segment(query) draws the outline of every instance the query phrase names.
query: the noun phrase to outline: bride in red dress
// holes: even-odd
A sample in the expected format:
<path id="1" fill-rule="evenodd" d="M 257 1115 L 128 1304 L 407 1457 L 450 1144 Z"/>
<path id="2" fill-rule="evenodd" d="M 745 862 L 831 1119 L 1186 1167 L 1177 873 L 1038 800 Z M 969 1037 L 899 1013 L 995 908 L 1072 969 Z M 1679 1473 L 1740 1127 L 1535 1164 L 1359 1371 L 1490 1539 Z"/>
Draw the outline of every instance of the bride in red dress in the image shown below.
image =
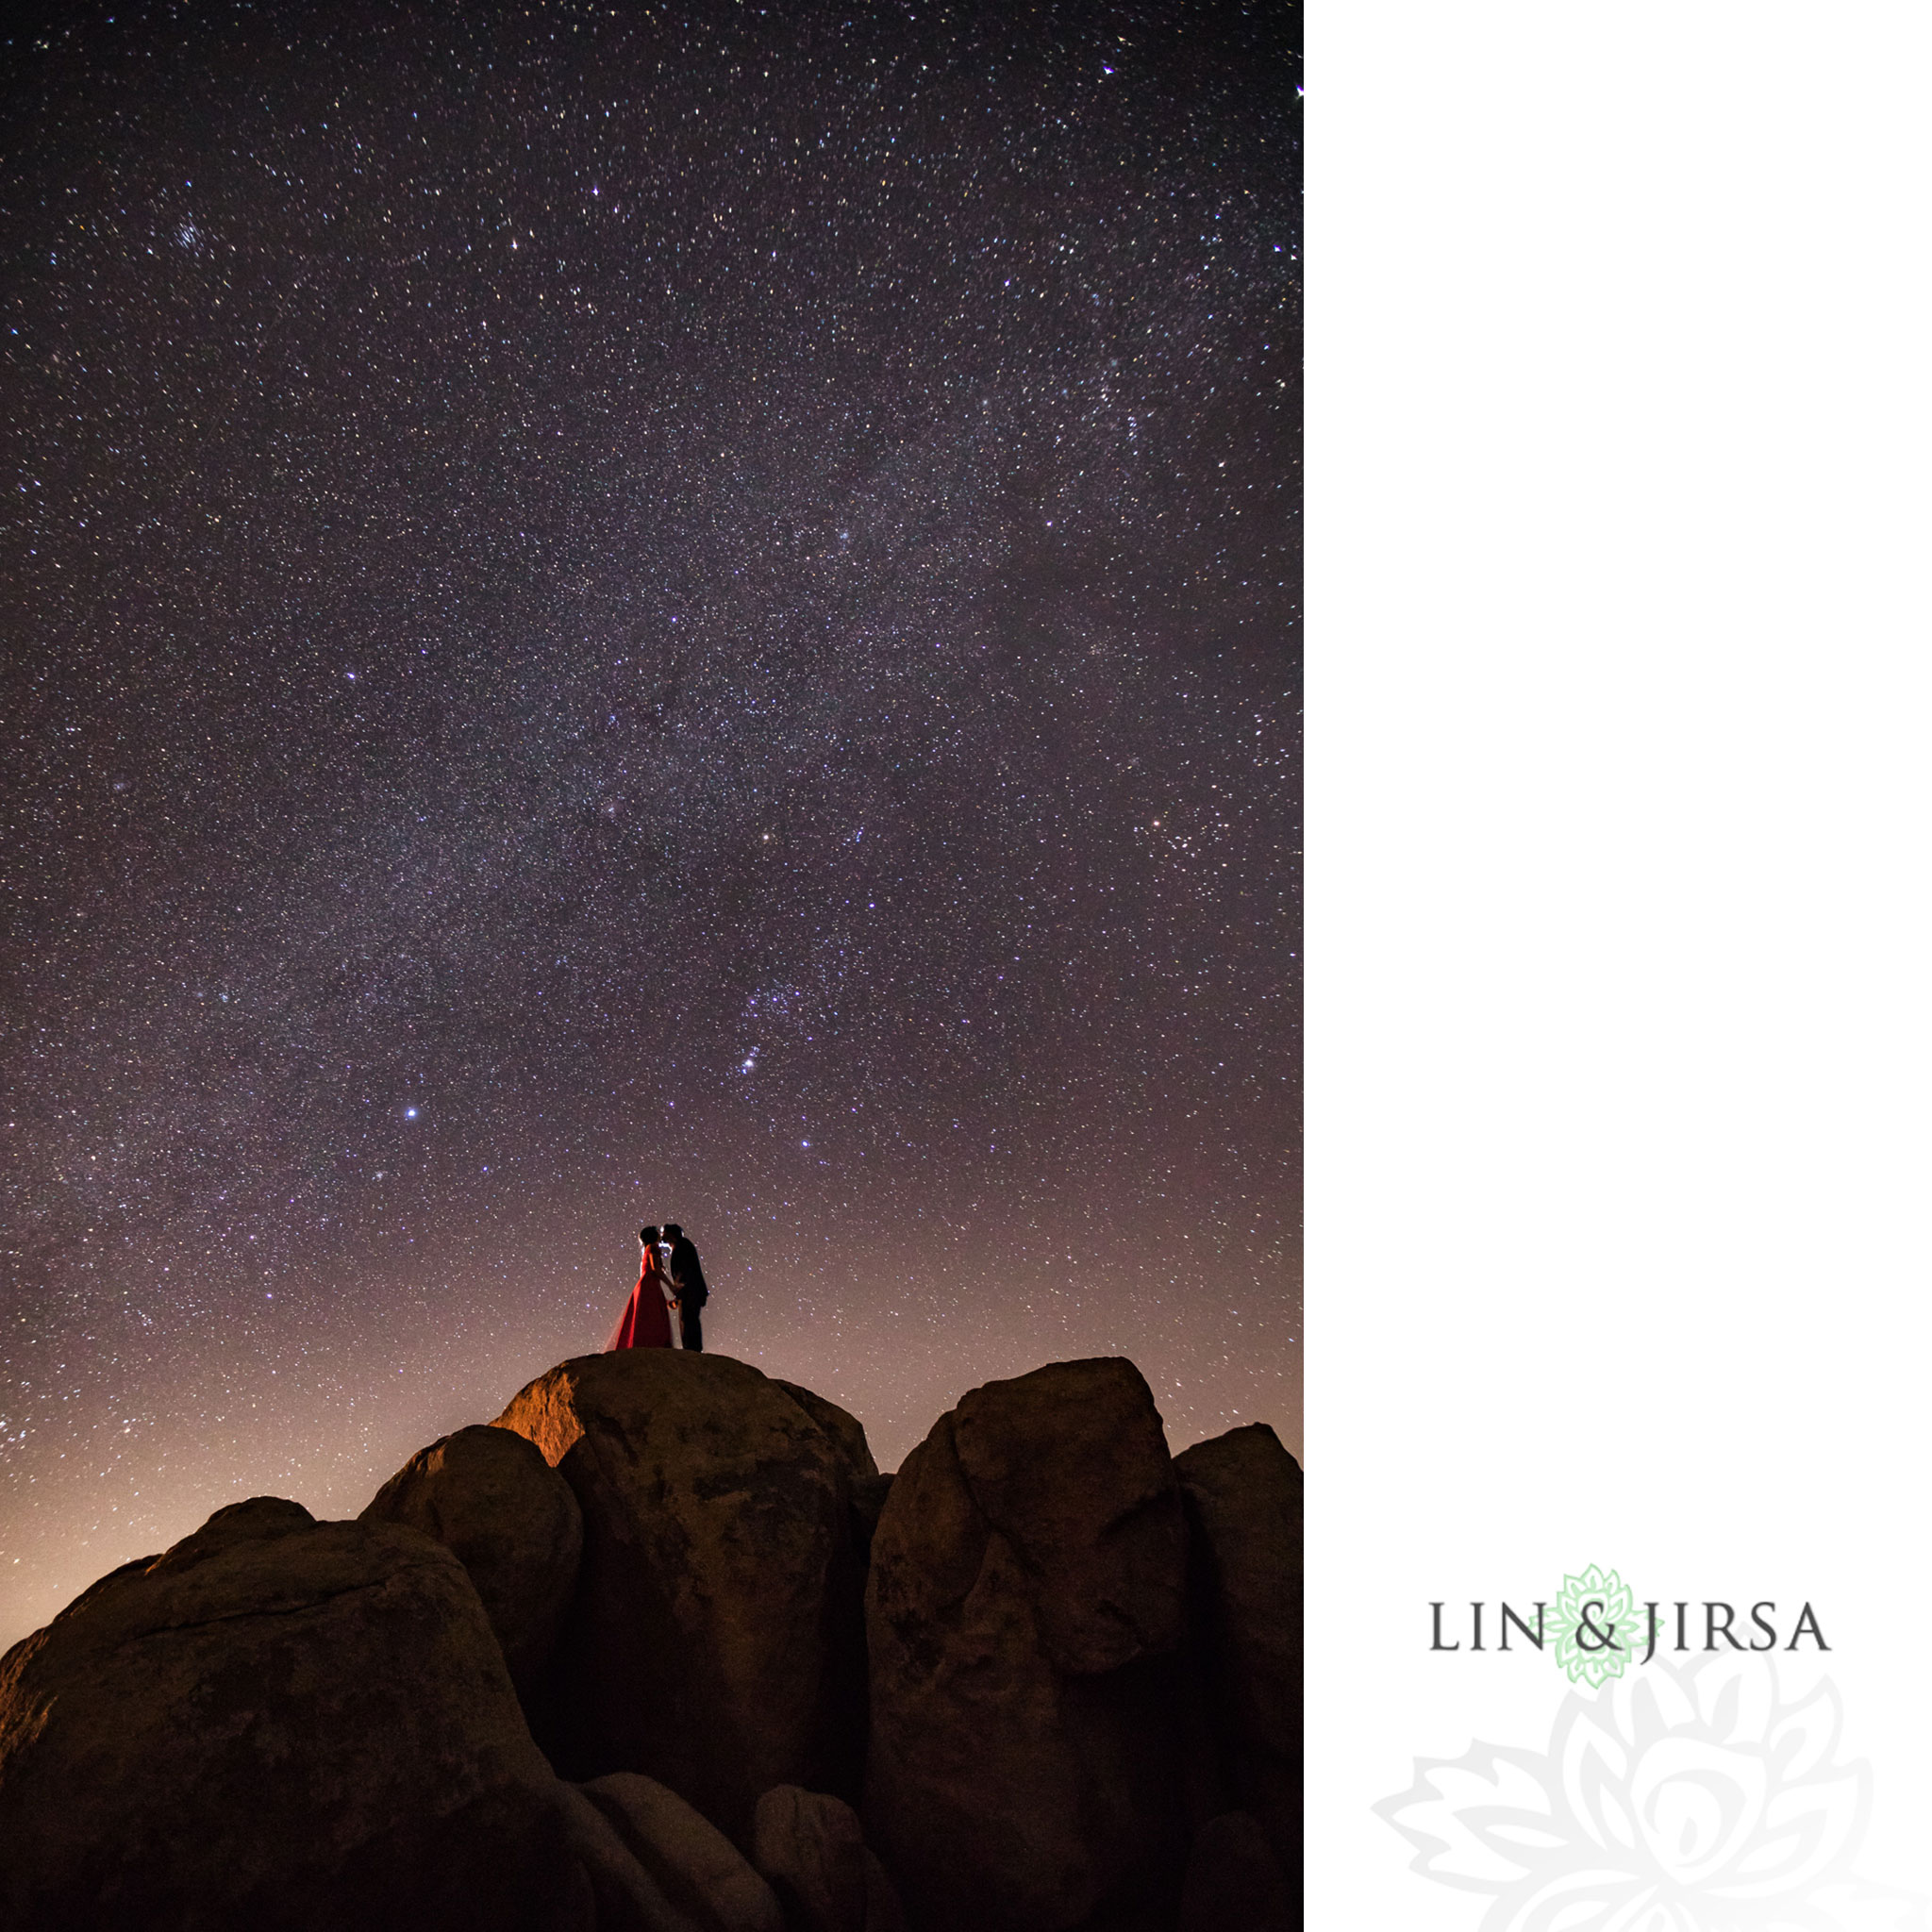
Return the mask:
<path id="1" fill-rule="evenodd" d="M 639 1232 L 643 1253 L 640 1280 L 606 1345 L 606 1350 L 673 1346 L 672 1307 L 674 1291 L 661 1262 L 658 1227 L 647 1225 Z"/>

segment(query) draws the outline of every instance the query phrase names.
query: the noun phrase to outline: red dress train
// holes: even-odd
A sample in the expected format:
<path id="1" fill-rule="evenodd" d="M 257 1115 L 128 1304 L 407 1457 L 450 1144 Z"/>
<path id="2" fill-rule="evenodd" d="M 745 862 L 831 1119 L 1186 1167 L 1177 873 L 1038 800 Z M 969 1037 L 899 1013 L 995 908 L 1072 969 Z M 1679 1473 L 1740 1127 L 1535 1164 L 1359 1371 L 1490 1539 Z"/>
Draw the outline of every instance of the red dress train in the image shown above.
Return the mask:
<path id="1" fill-rule="evenodd" d="M 655 1248 L 645 1258 L 639 1282 L 606 1346 L 606 1351 L 640 1347 L 671 1347 L 673 1342 L 670 1312 L 664 1291 L 667 1284 Z"/>

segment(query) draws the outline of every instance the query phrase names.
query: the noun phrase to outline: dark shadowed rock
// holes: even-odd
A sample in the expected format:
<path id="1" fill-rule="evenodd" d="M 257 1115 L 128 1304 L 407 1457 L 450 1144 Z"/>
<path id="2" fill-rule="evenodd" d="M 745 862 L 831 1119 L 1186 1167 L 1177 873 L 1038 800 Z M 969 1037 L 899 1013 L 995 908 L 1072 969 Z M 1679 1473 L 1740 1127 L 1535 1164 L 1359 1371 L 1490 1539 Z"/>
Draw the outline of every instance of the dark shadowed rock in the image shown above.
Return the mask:
<path id="1" fill-rule="evenodd" d="M 876 1525 L 894 1479 L 893 1474 L 886 1474 L 861 1479 L 854 1485 L 853 1506 L 864 1537 L 868 1541 Z"/>
<path id="2" fill-rule="evenodd" d="M 837 1445 L 855 1482 L 879 1476 L 862 1424 L 844 1409 L 807 1388 L 778 1379 L 774 1385 L 791 1396 Z"/>
<path id="3" fill-rule="evenodd" d="M 1123 1357 L 1054 1364 L 1013 1380 L 991 1383 L 967 1394 L 955 1412 L 954 1435 L 960 1470 L 990 1529 L 1007 1540 L 1029 1579 L 1028 1594 L 1042 1646 L 1053 1662 L 1068 1673 L 1102 1673 L 1175 1646 L 1184 1617 L 1185 1535 L 1169 1452 L 1150 1391 L 1137 1369 Z"/>
<path id="4" fill-rule="evenodd" d="M 1191 1447 L 1174 1458 L 1192 1533 L 1192 1588 L 1203 1634 L 1202 1663 L 1227 1786 L 1239 1805 L 1260 1821 L 1292 1888 L 1300 1883 L 1302 1759 L 1302 1472 L 1270 1426 L 1253 1424 Z"/>
<path id="5" fill-rule="evenodd" d="M 858 1815 L 838 1798 L 784 1785 L 767 1792 L 758 1800 L 754 1822 L 753 1858 L 783 1903 L 789 1932 L 904 1932 L 905 1919 L 894 1888 L 880 1862 L 864 1843 Z"/>
<path id="6" fill-rule="evenodd" d="M 837 1799 L 789 1785 L 767 1790 L 757 1803 L 753 1826 L 752 1859 L 782 1902 L 791 1932 L 864 1932 L 866 1879 L 863 1836 L 856 1812 Z"/>
<path id="7" fill-rule="evenodd" d="M 582 1540 L 581 1512 L 570 1488 L 528 1441 L 511 1431 L 477 1425 L 464 1428 L 418 1452 L 361 1512 L 361 1521 L 399 1523 L 422 1531 L 448 1547 L 470 1572 L 520 1693 L 528 1704 L 538 1689 L 576 1577 Z"/>
<path id="8" fill-rule="evenodd" d="M 813 1391 L 778 1379 L 774 1385 L 787 1392 L 825 1433 L 843 1457 L 850 1480 L 857 1546 L 863 1559 L 891 1479 L 879 1474 L 861 1424 L 849 1413 Z"/>
<path id="9" fill-rule="evenodd" d="M 1185 1535 L 1177 1489 L 1151 1391 L 1129 1361 L 1107 1358 L 1054 1365 L 972 1391 L 904 1462 L 874 1533 L 867 1604 L 872 1725 L 865 1804 L 866 1832 L 898 1882 L 913 1923 L 942 1932 L 998 1925 L 1006 1932 L 1097 1932 L 1172 1921 L 1187 1840 L 1173 1766 L 1179 1745 L 1177 1672 L 1172 1656 L 1184 1626 Z"/>
<path id="10" fill-rule="evenodd" d="M 557 1782 L 529 1737 L 496 1641 L 468 1574 L 444 1547 L 405 1526 L 314 1523 L 295 1505 L 263 1497 L 225 1510 L 157 1560 L 113 1574 L 0 1661 L 0 1924 L 24 1927 L 196 1928 L 479 1927 L 591 1932 L 583 1883 L 556 1799 Z"/>
<path id="11" fill-rule="evenodd" d="M 705 1932 L 786 1932 L 782 1910 L 769 1885 L 721 1831 L 666 1786 L 641 1774 L 620 1772 L 583 1785 L 582 1793 L 606 1816 L 628 1850 L 650 1874 L 667 1898 Z"/>
<path id="12" fill-rule="evenodd" d="M 559 1785 L 559 1802 L 570 1849 L 589 1880 L 595 1909 L 595 1932 L 708 1932 L 702 1923 L 673 1905 L 653 1876 L 630 1850 L 603 1810 L 575 1786 Z"/>
<path id="13" fill-rule="evenodd" d="M 1288 1879 L 1260 1824 L 1246 1812 L 1234 1812 L 1208 1821 L 1196 1835 L 1186 1871 L 1178 1932 L 1296 1932 L 1302 1919 Z"/>
<path id="14" fill-rule="evenodd" d="M 670 1786 L 741 1843 L 758 1793 L 785 1781 L 852 1790 L 862 1746 L 863 1648 L 848 1468 L 842 1452 L 795 1399 L 753 1368 L 720 1355 L 634 1349 L 571 1360 L 528 1386 L 497 1421 L 533 1441 L 576 1493 L 585 1524 L 579 1587 L 557 1649 L 555 1758 L 569 1774 L 589 1779 L 614 1771 L 640 1771 Z"/>
<path id="15" fill-rule="evenodd" d="M 880 1860 L 868 1846 L 864 1853 L 866 1874 L 866 1932 L 908 1932 L 908 1924 L 897 1890 Z"/>
<path id="16" fill-rule="evenodd" d="M 204 1525 L 146 1565 L 145 1574 L 156 1578 L 182 1574 L 230 1549 L 245 1543 L 265 1543 L 288 1535 L 309 1531 L 316 1527 L 315 1520 L 305 1507 L 285 1499 L 262 1496 L 226 1507 L 214 1512 Z M 113 1574 L 126 1574 L 130 1565 Z"/>

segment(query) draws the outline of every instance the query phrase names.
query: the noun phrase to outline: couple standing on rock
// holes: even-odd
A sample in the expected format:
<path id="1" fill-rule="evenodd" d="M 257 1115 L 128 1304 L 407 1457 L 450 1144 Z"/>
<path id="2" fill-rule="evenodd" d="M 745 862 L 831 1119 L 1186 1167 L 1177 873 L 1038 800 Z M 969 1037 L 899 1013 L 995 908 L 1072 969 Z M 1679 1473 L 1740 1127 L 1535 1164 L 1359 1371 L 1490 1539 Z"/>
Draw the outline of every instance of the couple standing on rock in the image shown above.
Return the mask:
<path id="1" fill-rule="evenodd" d="M 674 1347 L 702 1352 L 701 1310 L 709 1297 L 695 1246 L 675 1223 L 662 1226 L 647 1225 L 639 1230 L 643 1260 L 639 1282 L 605 1346 L 606 1351 L 647 1347 Z"/>

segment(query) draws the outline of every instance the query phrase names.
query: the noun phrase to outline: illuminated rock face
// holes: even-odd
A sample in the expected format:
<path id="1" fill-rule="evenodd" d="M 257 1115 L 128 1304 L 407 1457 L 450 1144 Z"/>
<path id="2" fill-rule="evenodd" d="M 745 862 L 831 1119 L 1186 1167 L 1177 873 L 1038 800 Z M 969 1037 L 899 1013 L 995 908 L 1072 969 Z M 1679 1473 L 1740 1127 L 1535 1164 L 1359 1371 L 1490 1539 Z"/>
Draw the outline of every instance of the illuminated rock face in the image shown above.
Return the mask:
<path id="1" fill-rule="evenodd" d="M 878 1474 L 859 1423 L 822 1398 L 725 1357 L 662 1349 L 575 1358 L 527 1385 L 493 1425 L 463 1428 L 413 1457 L 356 1522 L 317 1524 L 297 1504 L 265 1497 L 224 1510 L 167 1553 L 115 1571 L 0 1663 L 0 1925 L 214 1932 L 375 1926 L 566 1932 L 1151 1932 L 1292 1925 L 1300 1839 L 1300 1471 L 1266 1427 L 1240 1429 L 1171 1458 L 1147 1384 L 1124 1358 L 1060 1363 L 970 1391 L 891 1477 Z"/>

